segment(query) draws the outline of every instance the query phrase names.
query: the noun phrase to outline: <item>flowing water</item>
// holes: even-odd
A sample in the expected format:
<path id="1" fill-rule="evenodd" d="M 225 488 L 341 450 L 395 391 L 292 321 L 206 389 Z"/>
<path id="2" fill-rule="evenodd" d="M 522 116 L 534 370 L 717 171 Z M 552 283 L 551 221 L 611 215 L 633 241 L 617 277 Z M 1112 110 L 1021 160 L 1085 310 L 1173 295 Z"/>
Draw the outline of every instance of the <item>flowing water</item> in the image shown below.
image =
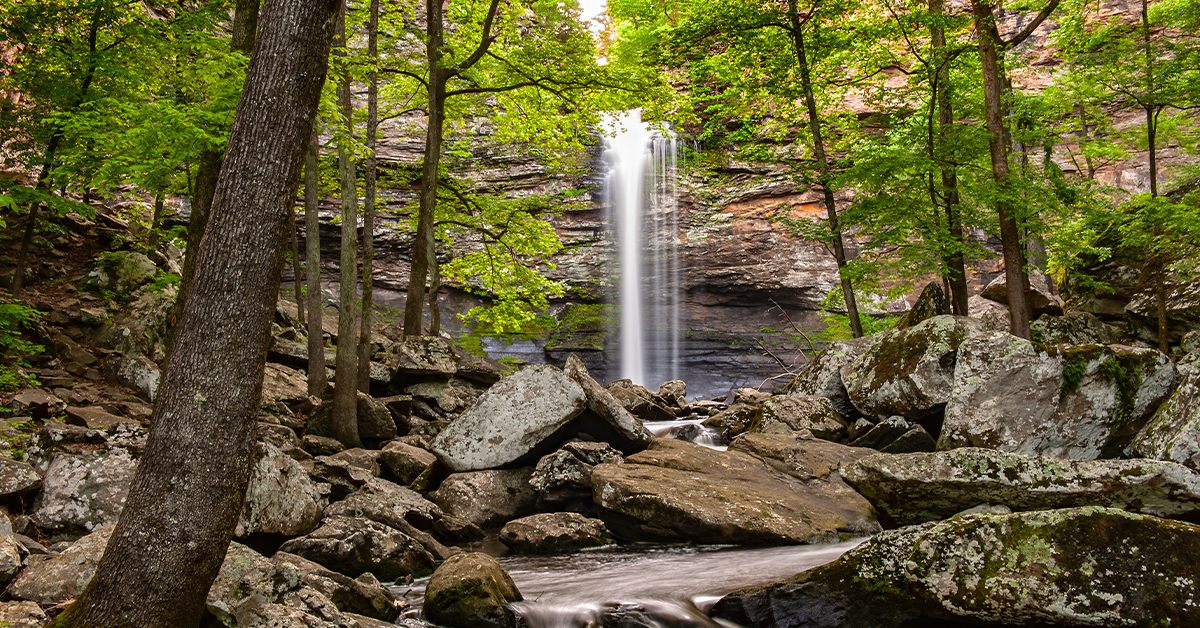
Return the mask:
<path id="1" fill-rule="evenodd" d="M 513 606 L 530 628 L 575 628 L 613 626 L 646 626 L 710 628 L 732 625 L 708 619 L 705 611 L 723 595 L 744 587 L 778 581 L 833 560 L 862 541 L 844 543 L 748 549 L 708 547 L 670 548 L 654 547 L 633 551 L 592 551 L 569 555 L 508 557 L 500 560 L 526 600 Z M 402 591 L 415 605 L 419 605 L 424 581 Z"/>
<path id="2" fill-rule="evenodd" d="M 710 448 L 725 451 L 728 444 L 717 431 L 703 425 L 704 418 L 667 421 L 644 422 L 644 426 L 656 437 L 664 437 L 687 441 Z"/>
<path id="3" fill-rule="evenodd" d="M 620 377 L 655 388 L 663 381 L 680 378 L 680 273 L 677 175 L 678 171 L 677 142 L 675 135 L 642 121 L 640 109 L 607 116 L 604 126 L 605 195 L 617 244 L 619 276 L 616 302 L 620 317 L 616 331 L 619 348 Z"/>

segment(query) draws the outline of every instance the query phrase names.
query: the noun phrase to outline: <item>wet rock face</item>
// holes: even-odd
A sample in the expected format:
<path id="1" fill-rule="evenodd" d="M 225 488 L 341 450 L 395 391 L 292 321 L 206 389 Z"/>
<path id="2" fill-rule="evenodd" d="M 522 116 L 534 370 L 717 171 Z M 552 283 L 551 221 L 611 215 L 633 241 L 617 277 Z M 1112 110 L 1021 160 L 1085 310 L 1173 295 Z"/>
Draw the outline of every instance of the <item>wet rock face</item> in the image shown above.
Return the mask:
<path id="1" fill-rule="evenodd" d="M 510 577 L 494 559 L 484 554 L 470 553 L 452 557 L 437 569 L 431 578 L 426 590 L 424 611 L 426 616 L 431 622 L 451 628 L 515 628 L 518 620 L 508 604 L 522 600 L 522 596 Z"/>
<path id="2" fill-rule="evenodd" d="M 964 448 L 944 452 L 868 456 L 847 465 L 842 471 L 843 478 L 874 505 L 883 519 L 900 526 L 939 520 L 981 505 L 1001 506 L 1017 511 L 1101 505 L 1162 517 L 1194 517 L 1200 513 L 1200 475 L 1175 463 L 1147 460 L 1116 460 L 1074 461 L 1007 453 L 986 449 Z"/>
<path id="3" fill-rule="evenodd" d="M 1131 447 L 1136 455 L 1163 460 L 1168 460 L 1183 464 L 1195 470 L 1200 470 L 1200 352 L 1189 355 L 1179 363 L 1180 384 L 1136 437 Z"/>
<path id="4" fill-rule="evenodd" d="M 1200 527 L 1113 509 L 1091 507 L 1009 514 L 980 514 L 884 532 L 830 564 L 804 573 L 784 583 L 738 592 L 724 598 L 714 609 L 715 616 L 749 625 L 886 628 L 933 620 L 968 623 L 1035 625 L 1180 626 L 1200 623 L 1200 602 L 1194 594 L 1198 570 L 1192 557 L 1200 548 Z"/>
<path id="5" fill-rule="evenodd" d="M 959 347 L 965 340 L 984 331 L 977 322 L 964 317 L 936 316 L 909 328 L 891 330 L 879 335 L 870 347 L 841 367 L 841 377 L 851 402 L 862 414 L 880 419 L 896 415 L 915 420 L 923 419 L 937 413 L 949 399 Z"/>
<path id="6" fill-rule="evenodd" d="M 967 340 L 961 346 L 938 449 L 975 446 L 1017 453 L 1037 454 L 1076 459 L 1092 459 L 1121 456 L 1151 415 L 1172 391 L 1176 380 L 1175 368 L 1166 356 L 1156 351 L 1115 345 L 1051 346 L 1042 347 L 1002 332 L 993 332 Z"/>
<path id="7" fill-rule="evenodd" d="M 592 474 L 593 496 L 602 520 L 619 536 L 640 540 L 682 540 L 706 543 L 767 544 L 817 542 L 837 538 L 840 533 L 864 533 L 876 528 L 870 506 L 836 477 L 836 464 L 821 465 L 819 474 L 798 456 L 786 453 L 796 450 L 795 439 L 783 436 L 751 435 L 741 437 L 775 452 L 769 461 L 738 449 L 738 439 L 727 453 L 664 438 L 655 440 L 650 449 L 627 458 L 623 465 L 597 465 Z M 857 451 L 823 441 L 808 441 L 839 449 L 832 457 L 862 455 Z"/>

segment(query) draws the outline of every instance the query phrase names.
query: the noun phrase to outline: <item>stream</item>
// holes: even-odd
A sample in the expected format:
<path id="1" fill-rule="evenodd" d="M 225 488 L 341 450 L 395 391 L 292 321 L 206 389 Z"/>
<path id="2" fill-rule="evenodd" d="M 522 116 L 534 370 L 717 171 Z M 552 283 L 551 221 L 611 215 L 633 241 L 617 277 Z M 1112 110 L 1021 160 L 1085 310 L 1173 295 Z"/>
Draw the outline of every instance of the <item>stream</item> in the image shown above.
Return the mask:
<path id="1" fill-rule="evenodd" d="M 858 540 L 842 543 L 747 549 L 720 547 L 647 547 L 634 550 L 597 550 L 567 555 L 537 556 L 513 556 L 499 559 L 526 600 L 513 606 L 528 628 L 651 628 L 722 628 L 734 625 L 709 619 L 704 612 L 723 595 L 743 587 L 781 580 L 833 560 L 862 541 Z M 396 590 L 412 603 L 414 613 L 420 608 L 426 579 Z"/>

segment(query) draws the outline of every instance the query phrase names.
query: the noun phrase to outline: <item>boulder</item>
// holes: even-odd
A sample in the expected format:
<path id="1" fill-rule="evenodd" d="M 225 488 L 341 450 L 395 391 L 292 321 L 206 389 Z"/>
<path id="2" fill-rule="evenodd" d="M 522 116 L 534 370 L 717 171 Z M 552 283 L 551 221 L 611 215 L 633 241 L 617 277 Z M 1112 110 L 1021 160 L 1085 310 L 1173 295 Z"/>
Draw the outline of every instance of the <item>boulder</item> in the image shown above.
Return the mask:
<path id="1" fill-rule="evenodd" d="M 429 494 L 429 498 L 447 513 L 483 528 L 497 527 L 508 521 L 532 513 L 536 499 L 529 482 L 532 472 L 531 468 L 481 471 L 451 474 L 438 489 Z"/>
<path id="2" fill-rule="evenodd" d="M 66 409 L 64 421 L 69 424 L 94 430 L 103 431 L 122 423 L 141 425 L 138 421 L 110 413 L 101 406 L 87 406 L 81 407 L 71 406 Z"/>
<path id="3" fill-rule="evenodd" d="M 475 471 L 532 462 L 582 433 L 609 443 L 624 451 L 638 451 L 650 438 L 638 422 L 618 408 L 589 403 L 589 399 L 599 399 L 593 390 L 591 395 L 573 379 L 551 365 L 540 365 L 523 369 L 492 387 L 474 405 L 439 434 L 431 445 L 432 450 L 451 471 Z M 591 410 L 592 406 L 602 408 L 602 413 Z"/>
<path id="4" fill-rule="evenodd" d="M 207 609 L 220 625 L 231 627 L 240 626 L 270 626 L 274 628 L 331 628 L 357 625 L 347 621 L 334 603 L 320 591 L 309 586 L 301 569 L 289 563 L 271 561 L 242 545 L 233 542 L 229 547 L 219 573 L 208 593 Z"/>
<path id="5" fill-rule="evenodd" d="M 27 565 L 9 585 L 6 591 L 7 597 L 35 602 L 44 607 L 55 606 L 77 597 L 95 572 L 101 556 L 112 532 L 114 526 L 104 526 L 81 538 L 61 553 L 31 556 Z"/>
<path id="6" fill-rule="evenodd" d="M 586 548 L 608 545 L 613 542 L 601 520 L 586 517 L 577 513 L 560 512 L 538 514 L 508 522 L 500 531 L 500 540 L 507 546 L 518 553 L 537 553 L 541 554 L 566 553 Z"/>
<path id="7" fill-rule="evenodd" d="M 787 394 L 773 397 L 765 402 L 761 409 L 761 419 L 751 431 L 775 434 L 786 434 L 808 430 L 817 437 L 833 441 L 845 439 L 847 426 L 844 419 L 837 412 L 827 398 L 809 395 Z"/>
<path id="8" fill-rule="evenodd" d="M 841 376 L 851 402 L 862 414 L 880 419 L 897 415 L 913 420 L 921 420 L 938 415 L 949 398 L 959 346 L 964 340 L 983 331 L 977 322 L 965 317 L 936 316 L 909 328 L 890 330 L 879 335 L 871 347 L 844 364 L 841 369 Z"/>
<path id="9" fill-rule="evenodd" d="M 1154 350 L 1115 345 L 1041 346 L 1005 333 L 991 332 L 963 342 L 937 448 L 982 447 L 1017 453 L 1039 454 L 1078 460 L 1121 456 L 1157 407 L 1173 390 L 1177 372 L 1168 357 Z"/>
<path id="10" fill-rule="evenodd" d="M 781 583 L 739 591 L 724 597 L 713 609 L 713 616 L 747 626 L 834 628 L 895 628 L 900 626 L 945 625 L 1181 626 L 1200 625 L 1200 600 L 1194 594 L 1198 574 L 1194 557 L 1200 550 L 1200 527 L 1113 509 L 1085 508 L 1005 514 L 978 514 L 886 532 L 876 536 L 827 565 L 803 573 Z"/>
<path id="11" fill-rule="evenodd" d="M 1011 316 L 1007 306 L 985 298 L 979 295 L 972 295 L 968 300 L 968 313 L 970 317 L 979 321 L 983 328 L 990 331 L 1009 332 L 1011 327 Z"/>
<path id="12" fill-rule="evenodd" d="M 16 413 L 40 419 L 52 419 L 58 417 L 66 408 L 67 404 L 59 397 L 44 389 L 38 388 L 21 390 L 12 396 L 10 403 L 11 409 Z"/>
<path id="13" fill-rule="evenodd" d="M 42 483 L 41 477 L 33 467 L 26 463 L 13 460 L 0 455 L 0 497 L 6 497 L 16 495 L 22 495 L 38 489 Z"/>
<path id="14" fill-rule="evenodd" d="M 564 367 L 564 374 L 578 385 L 584 392 L 587 410 L 586 415 L 593 415 L 616 433 L 616 438 L 603 439 L 606 429 L 598 430 L 602 433 L 592 435 L 614 445 L 623 452 L 630 453 L 646 448 L 653 437 L 635 417 L 614 397 L 603 387 L 590 376 L 582 360 L 575 353 L 567 357 Z"/>
<path id="15" fill-rule="evenodd" d="M 901 329 L 913 327 L 922 322 L 936 316 L 947 315 L 951 314 L 951 307 L 945 291 L 939 283 L 931 282 L 923 288 L 912 308 L 900 318 L 895 327 Z"/>
<path id="16" fill-rule="evenodd" d="M 437 563 L 437 558 L 428 552 L 418 540 L 400 531 L 367 518 L 358 517 L 330 516 L 325 519 L 318 528 L 305 536 L 289 540 L 281 546 L 281 550 L 316 562 L 334 571 L 353 577 L 368 571 L 381 579 L 390 580 L 410 576 L 419 576 L 429 573 Z"/>
<path id="17" fill-rule="evenodd" d="M 436 519 L 441 518 L 442 512 L 439 506 L 412 490 L 378 478 L 371 478 L 367 483 L 344 499 L 330 505 L 325 512 L 326 516 L 364 517 L 404 531 L 406 525 L 422 530 L 428 530 Z"/>
<path id="18" fill-rule="evenodd" d="M 17 601 L 15 602 L 0 602 L 0 625 L 9 628 L 41 628 L 49 622 L 49 618 L 37 603 L 26 601 Z"/>
<path id="19" fill-rule="evenodd" d="M 385 404 L 362 392 L 357 392 L 357 424 L 360 440 L 367 446 L 377 446 L 396 438 L 398 431 L 391 412 Z M 332 416 L 334 404 L 330 401 L 322 404 L 312 413 L 305 434 L 326 437 L 332 436 Z"/>
<path id="20" fill-rule="evenodd" d="M 1176 462 L 1200 471 L 1200 352 L 1185 357 L 1178 365 L 1180 377 L 1179 385 L 1138 434 L 1131 445 L 1132 452 L 1138 456 Z"/>
<path id="21" fill-rule="evenodd" d="M 1176 463 L 1147 460 L 1110 460 L 1076 461 L 1007 453 L 988 449 L 965 448 L 942 452 L 867 456 L 842 468 L 842 477 L 872 503 L 883 518 L 899 526 L 943 519 L 983 504 L 1003 506 L 1013 511 L 1036 510 L 1085 506 L 1103 506 L 1162 517 L 1195 517 L 1200 514 L 1200 476 Z"/>
<path id="22" fill-rule="evenodd" d="M 927 452 L 936 451 L 936 441 L 921 425 L 912 425 L 909 430 L 886 445 L 880 448 L 881 452 L 895 454 Z"/>
<path id="23" fill-rule="evenodd" d="M 395 440 L 386 444 L 380 454 L 380 463 L 387 474 L 406 485 L 412 485 L 422 478 L 431 479 L 438 461 L 436 455 L 424 449 L 410 445 L 401 441 Z"/>
<path id="24" fill-rule="evenodd" d="M 120 298 L 124 298 L 153 279 L 158 271 L 156 264 L 145 255 L 139 252 L 110 251 L 102 253 L 83 281 L 83 288 L 111 293 Z"/>
<path id="25" fill-rule="evenodd" d="M 676 417 L 669 407 L 647 389 L 627 379 L 615 381 L 606 387 L 607 392 L 628 412 L 643 421 L 665 421 L 674 420 Z"/>
<path id="26" fill-rule="evenodd" d="M 262 409 L 269 414 L 282 415 L 290 415 L 297 410 L 309 400 L 307 386 L 307 377 L 304 372 L 281 365 L 267 362 L 264 372 L 264 376 L 262 396 Z"/>
<path id="27" fill-rule="evenodd" d="M 628 457 L 623 465 L 601 464 L 592 471 L 593 497 L 601 518 L 616 535 L 629 539 L 760 545 L 819 542 L 835 539 L 840 535 L 864 533 L 877 528 L 870 506 L 836 477 L 836 464 L 813 464 L 799 453 L 812 442 L 835 448 L 848 459 L 864 454 L 826 441 L 798 441 L 792 437 L 750 434 L 737 439 L 727 453 L 675 440 L 656 439 L 649 450 Z M 741 450 L 752 445 L 773 451 L 770 463 Z"/>
<path id="28" fill-rule="evenodd" d="M 291 537 L 305 534 L 317 526 L 321 518 L 321 493 L 300 464 L 272 445 L 260 442 L 256 447 L 257 456 L 235 535 L 241 537 L 257 534 L 277 534 Z"/>
<path id="29" fill-rule="evenodd" d="M 881 450 L 888 446 L 909 432 L 915 426 L 902 417 L 898 416 L 893 416 L 878 422 L 870 427 L 850 443 L 852 447 L 858 447 Z"/>
<path id="30" fill-rule="evenodd" d="M 1102 321 L 1093 314 L 1083 311 L 1070 311 L 1060 316 L 1052 315 L 1043 315 L 1031 324 L 1031 338 L 1036 342 L 1044 344 L 1065 344 L 1074 345 L 1097 344 L 1119 344 L 1124 338 L 1119 329 Z"/>
<path id="31" fill-rule="evenodd" d="M 5 533 L 0 533 L 0 589 L 8 584 L 19 571 L 23 564 L 23 556 L 28 553 L 18 540 L 11 534 L 11 527 L 5 518 L 4 523 L 10 530 Z"/>
<path id="32" fill-rule="evenodd" d="M 1035 316 L 1046 314 L 1061 314 L 1063 310 L 1063 300 L 1044 273 L 1035 269 L 1030 269 L 1028 276 L 1030 287 L 1030 305 Z M 985 287 L 981 293 L 982 297 L 1004 305 L 1008 304 L 1006 276 L 1002 273 Z"/>
<path id="33" fill-rule="evenodd" d="M 516 616 L 508 606 L 512 602 L 522 601 L 522 597 L 512 580 L 499 564 L 492 557 L 479 553 L 466 553 L 449 559 L 435 571 L 428 584 L 425 594 L 424 614 L 429 621 L 450 628 L 514 628 L 518 625 Z"/>
<path id="34" fill-rule="evenodd" d="M 114 448 L 105 451 L 75 455 L 59 455 L 54 457 L 43 478 L 43 488 L 33 515 L 34 522 L 42 529 L 65 532 L 92 531 L 105 524 L 115 522 L 123 507 L 136 467 L 136 462 L 125 448 Z"/>
<path id="35" fill-rule="evenodd" d="M 439 337 L 423 336 L 406 337 L 390 346 L 383 363 L 392 372 L 393 384 L 399 387 L 433 379 L 448 379 L 458 371 L 459 357 L 450 341 Z"/>
<path id="36" fill-rule="evenodd" d="M 874 335 L 849 341 L 834 342 L 805 365 L 785 388 L 784 392 L 824 397 L 829 399 L 839 414 L 849 419 L 859 416 L 859 412 L 851 402 L 841 374 L 841 368 L 870 348 L 877 339 Z"/>
<path id="37" fill-rule="evenodd" d="M 270 559 L 277 569 L 284 566 L 292 568 L 299 572 L 304 584 L 319 592 L 331 601 L 340 611 L 357 613 L 371 618 L 387 621 L 395 620 L 405 605 L 389 588 L 383 585 L 369 572 L 354 578 L 329 570 L 314 562 L 286 552 L 278 552 Z"/>
<path id="38" fill-rule="evenodd" d="M 581 441 L 573 441 L 566 444 L 559 450 L 542 458 L 536 466 L 529 480 L 529 484 L 536 494 L 538 508 L 545 510 L 566 510 L 580 512 L 591 512 L 595 509 L 592 504 L 591 475 L 595 465 L 607 463 L 620 464 L 624 460 L 619 452 L 607 444 Z"/>
<path id="39" fill-rule="evenodd" d="M 681 410 L 687 406 L 686 382 L 679 380 L 670 380 L 661 384 L 658 393 L 658 397 L 670 407 L 677 410 Z"/>
<path id="40" fill-rule="evenodd" d="M 171 332 L 177 288 L 173 285 L 160 290 L 152 290 L 147 287 L 139 290 L 134 294 L 131 302 L 120 310 L 109 324 L 102 326 L 97 333 L 100 344 L 116 351 L 128 358 L 134 356 L 144 356 L 155 363 L 160 363 L 166 358 L 168 342 Z"/>
<path id="41" fill-rule="evenodd" d="M 150 401 L 155 401 L 162 375 L 158 364 L 143 355 L 128 355 L 120 358 L 116 367 L 115 372 L 117 381 L 137 391 L 141 398 Z"/>
<path id="42" fill-rule="evenodd" d="M 454 417 L 459 415 L 474 403 L 485 390 L 467 382 L 453 379 L 447 382 L 426 382 L 412 385 L 405 388 L 404 392 L 415 400 L 423 402 L 436 411 L 437 416 L 431 418 Z"/>

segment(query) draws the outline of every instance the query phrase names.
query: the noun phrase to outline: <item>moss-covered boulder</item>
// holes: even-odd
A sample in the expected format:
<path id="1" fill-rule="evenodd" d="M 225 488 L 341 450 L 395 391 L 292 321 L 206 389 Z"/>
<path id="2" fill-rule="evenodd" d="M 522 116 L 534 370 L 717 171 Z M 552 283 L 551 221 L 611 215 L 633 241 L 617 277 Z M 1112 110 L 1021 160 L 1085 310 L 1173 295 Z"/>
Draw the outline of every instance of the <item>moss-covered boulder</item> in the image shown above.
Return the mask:
<path id="1" fill-rule="evenodd" d="M 819 438 L 834 441 L 845 440 L 847 429 L 846 422 L 827 398 L 808 395 L 786 394 L 772 397 L 762 404 L 760 419 L 753 424 L 750 431 L 774 434 L 789 434 L 807 430 Z"/>
<path id="2" fill-rule="evenodd" d="M 951 308 L 945 292 L 940 283 L 932 282 L 924 287 L 913 306 L 896 324 L 896 328 L 903 329 L 913 327 L 922 322 L 936 316 L 951 314 Z"/>
<path id="3" fill-rule="evenodd" d="M 138 252 L 110 251 L 100 255 L 83 281 L 82 288 L 104 292 L 123 300 L 140 287 L 150 282 L 158 272 L 156 264 L 145 255 Z"/>
<path id="4" fill-rule="evenodd" d="M 1200 625 L 1200 599 L 1196 595 L 1199 571 L 1194 558 L 1200 550 L 1200 526 L 1112 509 L 1089 507 L 1009 514 L 977 514 L 885 532 L 850 551 L 833 563 L 810 570 L 782 583 L 736 592 L 718 602 L 713 615 L 753 627 L 876 628 L 926 625 L 1181 626 Z"/>
<path id="5" fill-rule="evenodd" d="M 426 588 L 424 610 L 425 618 L 436 624 L 450 628 L 514 628 L 517 624 L 516 616 L 507 605 L 523 599 L 512 579 L 492 557 L 479 553 L 466 553 L 450 558 L 435 571 Z"/>
<path id="6" fill-rule="evenodd" d="M 961 345 L 938 448 L 942 450 L 970 446 L 1075 459 L 1113 458 L 1124 454 L 1137 433 L 1173 389 L 1176 381 L 1175 367 L 1167 357 L 1156 350 L 1115 345 L 1038 345 L 1003 332 L 992 332 L 969 339 Z"/>
<path id="7" fill-rule="evenodd" d="M 1035 510 L 1096 505 L 1165 517 L 1193 517 L 1200 514 L 1200 476 L 1179 464 L 1149 460 L 1113 460 L 1075 461 L 1007 453 L 989 449 L 965 448 L 943 452 L 869 456 L 848 464 L 842 471 L 843 478 L 873 504 L 883 519 L 899 526 L 939 520 L 981 505 L 1004 506 L 1014 511 Z"/>
<path id="8" fill-rule="evenodd" d="M 842 365 L 841 374 L 850 401 L 862 414 L 880 419 L 898 415 L 909 419 L 918 420 L 939 414 L 949 398 L 950 386 L 953 380 L 959 345 L 972 336 L 984 332 L 979 323 L 966 317 L 936 316 L 909 328 L 891 330 L 880 335 L 870 349 Z"/>
<path id="9" fill-rule="evenodd" d="M 820 440 L 800 441 L 790 436 L 751 434 L 738 438 L 727 453 L 671 439 L 656 439 L 649 449 L 626 458 L 624 465 L 600 464 L 592 472 L 593 497 L 600 517 L 617 536 L 633 540 L 685 541 L 753 545 L 804 543 L 833 540 L 841 536 L 863 534 L 879 529 L 869 504 L 841 481 L 836 469 L 867 452 Z"/>
<path id="10" fill-rule="evenodd" d="M 1158 410 L 1137 436 L 1132 445 L 1133 452 L 1139 456 L 1177 462 L 1200 471 L 1200 353 L 1192 353 L 1179 363 L 1180 382 L 1178 387 Z"/>

